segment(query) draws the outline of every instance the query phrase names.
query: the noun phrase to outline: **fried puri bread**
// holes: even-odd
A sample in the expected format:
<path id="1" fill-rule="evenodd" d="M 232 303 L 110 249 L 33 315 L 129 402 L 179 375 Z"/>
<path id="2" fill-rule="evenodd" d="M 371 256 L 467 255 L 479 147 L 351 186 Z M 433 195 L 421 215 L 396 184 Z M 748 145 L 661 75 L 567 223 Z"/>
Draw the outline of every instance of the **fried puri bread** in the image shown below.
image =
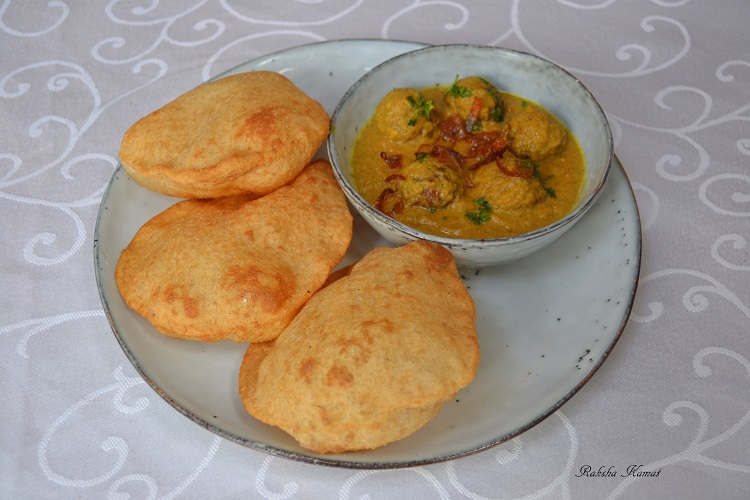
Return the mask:
<path id="1" fill-rule="evenodd" d="M 152 323 L 157 331 L 173 337 L 202 341 L 234 340 L 256 342 L 275 338 L 287 325 L 306 301 L 325 283 L 333 267 L 343 258 L 352 238 L 352 217 L 327 161 L 319 160 L 309 166 L 291 183 L 261 198 L 241 195 L 210 200 L 183 200 L 150 220 L 141 228 L 121 255 L 116 268 L 116 282 L 121 295 L 129 306 Z"/>
<path id="2" fill-rule="evenodd" d="M 274 72 L 254 71 L 230 76 L 199 86 L 139 120 L 128 129 L 123 138 L 119 155 L 124 168 L 131 178 L 151 190 L 172 196 L 190 198 L 212 198 L 247 193 L 264 195 L 293 180 L 311 160 L 329 133 L 330 119 L 322 106 L 303 92 L 284 76 Z"/>
<path id="3" fill-rule="evenodd" d="M 248 413 L 265 423 L 281 428 L 296 439 L 304 448 L 320 453 L 372 449 L 403 438 L 425 425 L 454 394 L 473 380 L 479 363 L 479 349 L 475 325 L 475 305 L 458 274 L 451 254 L 439 245 L 420 241 L 397 248 L 375 248 L 343 275 L 318 292 L 275 341 L 250 345 L 243 359 L 239 376 L 239 393 Z"/>

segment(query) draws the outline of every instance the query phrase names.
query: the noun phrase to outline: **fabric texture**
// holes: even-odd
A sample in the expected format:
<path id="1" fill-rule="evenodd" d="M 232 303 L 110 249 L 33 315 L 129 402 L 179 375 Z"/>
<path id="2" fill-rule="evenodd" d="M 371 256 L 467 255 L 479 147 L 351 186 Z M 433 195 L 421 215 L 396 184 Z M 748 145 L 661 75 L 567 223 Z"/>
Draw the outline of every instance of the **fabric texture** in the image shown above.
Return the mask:
<path id="1" fill-rule="evenodd" d="M 641 498 L 746 498 L 750 491 L 750 252 L 750 57 L 747 50 L 750 15 L 746 2 L 560 0 L 530 2 L 361 0 L 239 2 L 234 0 L 70 2 L 0 1 L 0 368 L 0 498 L 413 498 Z M 642 268 L 633 310 L 622 337 L 601 369 L 571 400 L 537 426 L 503 444 L 457 460 L 406 469 L 373 471 L 322 467 L 279 458 L 225 440 L 180 415 L 145 383 L 114 339 L 97 292 L 92 255 L 98 206 L 115 167 L 121 138 L 131 124 L 170 99 L 239 64 L 276 51 L 313 42 L 354 38 L 406 40 L 432 44 L 469 43 L 508 47 L 547 57 L 580 78 L 598 99 L 611 124 L 617 154 L 629 178 L 638 203 L 643 233 Z M 656 478 L 627 474 L 630 466 L 656 472 Z"/>

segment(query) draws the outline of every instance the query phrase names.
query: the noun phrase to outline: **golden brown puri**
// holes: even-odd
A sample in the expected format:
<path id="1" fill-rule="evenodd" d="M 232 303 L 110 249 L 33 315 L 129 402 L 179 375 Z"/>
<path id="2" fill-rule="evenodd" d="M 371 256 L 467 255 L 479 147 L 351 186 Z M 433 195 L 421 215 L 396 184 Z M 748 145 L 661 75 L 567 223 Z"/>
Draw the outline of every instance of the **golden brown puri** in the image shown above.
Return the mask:
<path id="1" fill-rule="evenodd" d="M 479 349 L 475 327 L 475 306 L 456 270 L 452 255 L 445 248 L 421 240 L 398 248 L 376 248 L 352 267 L 349 272 L 318 292 L 276 340 L 250 345 L 242 362 L 239 379 L 240 396 L 248 412 L 265 423 L 279 427 L 291 435 L 305 448 L 322 453 L 376 448 L 409 435 L 427 423 L 454 394 L 473 380 L 479 363 Z"/>
<path id="2" fill-rule="evenodd" d="M 128 305 L 151 322 L 158 332 L 174 337 L 203 341 L 231 340 L 256 342 L 275 338 L 292 319 L 305 302 L 324 284 L 331 270 L 343 257 L 352 239 L 352 219 L 343 194 L 335 180 L 329 163 L 321 159 L 309 166 L 290 184 L 260 198 L 242 195 L 211 200 L 184 200 L 151 219 L 137 233 L 120 258 L 116 268 L 116 280 L 120 293 Z"/>
<path id="3" fill-rule="evenodd" d="M 139 120 L 127 130 L 123 138 L 119 155 L 124 168 L 131 178 L 151 190 L 172 196 L 190 198 L 211 198 L 246 193 L 264 195 L 293 180 L 311 160 L 329 133 L 330 120 L 322 106 L 299 89 L 287 78 L 277 73 L 262 71 L 254 71 L 230 76 L 199 86 Z"/>

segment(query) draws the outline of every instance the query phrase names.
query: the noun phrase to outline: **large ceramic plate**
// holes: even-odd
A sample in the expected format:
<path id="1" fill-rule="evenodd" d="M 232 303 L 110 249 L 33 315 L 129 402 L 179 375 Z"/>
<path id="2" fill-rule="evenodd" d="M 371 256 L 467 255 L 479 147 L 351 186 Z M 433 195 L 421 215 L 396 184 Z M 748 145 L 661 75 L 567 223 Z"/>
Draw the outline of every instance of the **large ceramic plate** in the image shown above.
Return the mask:
<path id="1" fill-rule="evenodd" d="M 257 421 L 246 413 L 239 398 L 237 376 L 246 345 L 224 342 L 209 344 L 179 340 L 160 335 L 145 320 L 125 305 L 116 288 L 113 272 L 120 253 L 145 221 L 179 200 L 148 191 L 131 180 L 120 166 L 115 172 L 101 204 L 96 229 L 95 265 L 101 298 L 116 337 L 128 358 L 148 383 L 177 410 L 210 431 L 250 448 L 306 462 L 357 468 L 382 468 L 410 466 L 452 459 L 497 445 L 527 430 L 554 412 L 578 391 L 600 367 L 621 335 L 631 308 L 639 274 L 641 239 L 640 223 L 634 195 L 620 163 L 616 161 L 601 197 L 583 219 L 557 242 L 531 257 L 495 268 L 462 271 L 463 278 L 476 303 L 481 362 L 475 381 L 444 406 L 437 416 L 419 431 L 400 441 L 372 451 L 320 456 L 303 450 L 286 433 Z M 332 112 L 339 98 L 363 74 L 381 61 L 421 46 L 403 42 L 362 40 L 327 42 L 289 49 L 239 66 L 230 73 L 261 69 L 281 72 Z M 362 220 L 355 216 L 354 240 L 342 266 L 361 257 L 372 248 L 385 243 Z"/>

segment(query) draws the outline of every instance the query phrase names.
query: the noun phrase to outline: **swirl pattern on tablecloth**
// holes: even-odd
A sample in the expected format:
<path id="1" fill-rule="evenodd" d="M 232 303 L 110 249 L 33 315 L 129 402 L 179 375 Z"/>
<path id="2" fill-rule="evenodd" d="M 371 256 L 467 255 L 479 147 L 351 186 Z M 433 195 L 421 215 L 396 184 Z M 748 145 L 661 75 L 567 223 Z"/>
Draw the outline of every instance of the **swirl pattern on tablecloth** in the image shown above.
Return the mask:
<path id="1" fill-rule="evenodd" d="M 483 2 L 440 0 L 285 0 L 280 2 L 121 0 L 86 4 L 55 0 L 1 0 L 0 5 L 0 107 L 4 112 L 0 142 L 0 222 L 3 231 L 0 342 L 3 346 L 5 442 L 13 472 L 0 493 L 61 497 L 154 498 L 249 496 L 267 498 L 390 498 L 395 493 L 410 498 L 638 498 L 740 491 L 750 477 L 750 458 L 746 445 L 750 418 L 748 333 L 750 329 L 748 222 L 750 215 L 750 63 L 745 52 L 748 12 L 738 1 L 724 8 L 688 0 L 567 0 Z M 104 320 L 93 281 L 90 254 L 97 209 L 117 160 L 118 143 L 126 127 L 155 106 L 244 61 L 296 45 L 340 38 L 383 38 L 435 43 L 477 43 L 510 47 L 550 58 L 581 79 L 598 97 L 610 120 L 618 155 L 632 183 L 642 219 L 644 264 L 631 321 L 610 359 L 580 394 L 536 428 L 495 448 L 452 462 L 396 471 L 353 471 L 296 464 L 223 442 L 184 419 L 146 389 L 143 379 L 129 373 Z M 583 464 L 597 461 L 664 470 L 651 482 L 633 476 L 610 480 L 577 477 Z M 648 406 L 641 406 L 642 389 L 649 385 Z M 727 29 L 713 33 L 708 18 Z M 620 435 L 609 436 L 613 420 Z"/>

